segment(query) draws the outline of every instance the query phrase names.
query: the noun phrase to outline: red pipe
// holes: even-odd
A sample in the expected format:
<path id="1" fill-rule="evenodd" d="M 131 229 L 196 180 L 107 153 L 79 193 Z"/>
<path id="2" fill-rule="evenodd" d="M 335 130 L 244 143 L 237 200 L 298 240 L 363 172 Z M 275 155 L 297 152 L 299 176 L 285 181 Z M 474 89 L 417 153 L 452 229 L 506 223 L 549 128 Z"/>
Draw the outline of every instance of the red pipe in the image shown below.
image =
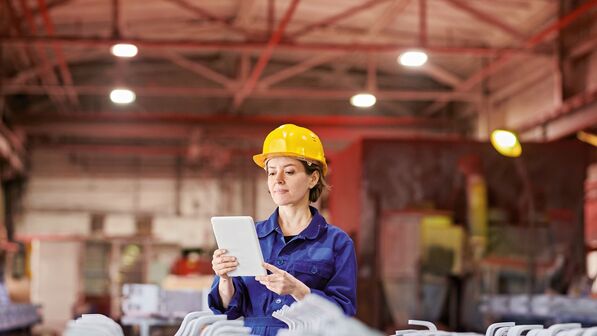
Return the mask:
<path id="1" fill-rule="evenodd" d="M 257 98 L 280 99 L 334 99 L 343 100 L 348 99 L 359 90 L 345 89 L 317 89 L 296 87 L 294 88 L 258 89 L 253 92 L 253 96 Z M 377 100 L 415 101 L 441 100 L 452 101 L 467 101 L 478 102 L 481 98 L 477 93 L 446 91 L 421 91 L 397 90 L 393 91 L 377 90 L 376 94 Z M 139 96 L 147 96 L 176 97 L 180 96 L 223 97 L 229 97 L 235 94 L 233 90 L 222 88 L 192 87 L 183 87 L 137 86 L 133 87 L 127 86 Z M 36 94 L 44 94 L 48 92 L 55 94 L 64 94 L 64 86 L 47 86 L 23 84 L 6 84 L 3 88 L 0 95 L 10 95 L 19 93 Z M 67 87 L 81 94 L 92 95 L 106 95 L 114 88 L 110 86 L 94 85 L 79 85 Z"/>
<path id="2" fill-rule="evenodd" d="M 233 104 L 233 109 L 238 109 L 246 97 L 250 95 L 256 85 L 258 80 L 270 59 L 274 49 L 280 41 L 285 30 L 300 1 L 301 0 L 293 0 L 291 4 L 290 4 L 277 29 L 272 35 L 266 47 L 262 52 L 253 70 L 248 79 L 243 86 L 235 96 Z"/>
<path id="3" fill-rule="evenodd" d="M 116 43 L 130 43 L 146 49 L 157 49 L 216 50 L 247 51 L 257 51 L 265 48 L 267 44 L 260 42 L 199 41 L 195 40 L 156 40 L 128 38 L 123 39 L 69 36 L 51 37 L 41 37 L 35 36 L 19 37 L 0 35 L 0 43 L 20 45 L 24 44 L 51 45 L 55 43 L 72 46 L 83 47 L 109 47 Z M 395 53 L 419 47 L 415 44 L 361 43 L 296 43 L 280 41 L 277 46 L 277 50 L 290 51 L 349 52 L 364 52 Z M 523 48 L 501 48 L 454 46 L 426 46 L 424 51 L 434 54 L 452 54 L 491 57 L 504 53 L 519 54 L 533 54 L 552 55 L 548 53 L 538 52 Z"/>
<path id="4" fill-rule="evenodd" d="M 16 119 L 18 123 L 28 124 L 28 120 L 32 120 L 36 123 L 41 122 L 61 122 L 66 121 L 99 123 L 97 122 L 118 123 L 126 122 L 141 123 L 157 123 L 161 124 L 170 123 L 218 125 L 228 125 L 233 124 L 259 126 L 273 126 L 285 123 L 292 123 L 309 126 L 370 127 L 388 127 L 417 125 L 436 126 L 440 127 L 450 122 L 436 118 L 414 117 L 404 116 L 398 117 L 376 116 L 319 115 L 304 115 L 288 116 L 266 115 L 242 116 L 231 116 L 218 113 L 204 114 L 171 112 L 129 112 L 125 113 L 103 112 L 49 114 L 45 113 L 25 114 Z"/>
<path id="5" fill-rule="evenodd" d="M 385 2 L 390 0 L 370 0 L 362 4 L 352 7 L 340 13 L 327 18 L 319 22 L 314 23 L 306 26 L 288 35 L 288 39 L 295 40 L 305 35 L 314 30 L 334 24 L 336 22 L 354 15 L 375 5 Z"/>

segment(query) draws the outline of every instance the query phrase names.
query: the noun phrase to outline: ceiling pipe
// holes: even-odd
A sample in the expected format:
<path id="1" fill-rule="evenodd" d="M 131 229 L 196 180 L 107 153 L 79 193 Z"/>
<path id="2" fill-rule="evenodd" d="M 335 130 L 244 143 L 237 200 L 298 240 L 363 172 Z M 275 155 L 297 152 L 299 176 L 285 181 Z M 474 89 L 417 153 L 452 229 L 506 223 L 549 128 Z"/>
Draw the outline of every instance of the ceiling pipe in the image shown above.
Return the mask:
<path id="1" fill-rule="evenodd" d="M 284 88 L 256 88 L 252 94 L 252 98 L 277 99 L 300 99 L 333 100 L 346 100 L 353 96 L 357 90 L 349 89 L 334 89 L 294 87 Z M 380 100 L 407 101 L 426 101 L 438 99 L 449 101 L 479 102 L 481 98 L 478 94 L 469 92 L 439 91 L 395 90 L 377 90 L 376 97 Z M 139 96 L 170 97 L 192 96 L 197 97 L 220 97 L 224 98 L 233 97 L 237 92 L 233 89 L 210 87 L 177 87 L 141 86 L 127 86 Z M 49 92 L 56 94 L 64 94 L 64 86 L 47 86 L 28 84 L 5 84 L 0 95 L 28 94 L 33 95 L 45 94 Z M 69 87 L 82 95 L 107 95 L 114 87 L 102 85 L 78 85 Z"/>
<path id="2" fill-rule="evenodd" d="M 232 116 L 219 113 L 200 114 L 196 113 L 183 113 L 179 111 L 176 113 L 163 111 L 161 112 L 129 112 L 125 113 L 103 112 L 70 113 L 62 114 L 35 113 L 21 114 L 14 120 L 19 124 L 32 124 L 48 122 L 64 122 L 68 121 L 97 123 L 101 122 L 112 123 L 121 123 L 125 122 L 138 123 L 171 123 L 217 125 L 226 125 L 230 124 L 247 125 L 275 126 L 287 122 L 310 126 L 367 127 L 387 127 L 410 126 L 416 125 L 441 127 L 447 125 L 450 121 L 433 118 L 401 116 L 397 117 L 379 116 L 317 115 L 290 115 L 280 116 L 274 115 Z"/>
<path id="3" fill-rule="evenodd" d="M 111 46 L 116 43 L 130 43 L 146 49 L 173 49 L 203 51 L 261 51 L 267 46 L 265 42 L 200 41 L 196 40 L 165 40 L 130 38 L 119 39 L 98 37 L 65 36 L 45 37 L 35 36 L 19 37 L 0 35 L 0 43 L 11 45 L 51 45 L 56 42 L 64 46 L 70 46 L 94 48 L 102 48 Z M 280 41 L 275 48 L 281 51 L 337 52 L 339 53 L 356 52 L 397 53 L 419 47 L 416 43 L 411 44 L 371 43 L 299 43 Z M 553 53 L 531 50 L 527 48 L 507 48 L 427 45 L 425 49 L 426 53 L 452 55 L 465 55 L 481 57 L 493 57 L 497 55 L 506 53 L 514 55 L 540 55 L 549 56 Z"/>

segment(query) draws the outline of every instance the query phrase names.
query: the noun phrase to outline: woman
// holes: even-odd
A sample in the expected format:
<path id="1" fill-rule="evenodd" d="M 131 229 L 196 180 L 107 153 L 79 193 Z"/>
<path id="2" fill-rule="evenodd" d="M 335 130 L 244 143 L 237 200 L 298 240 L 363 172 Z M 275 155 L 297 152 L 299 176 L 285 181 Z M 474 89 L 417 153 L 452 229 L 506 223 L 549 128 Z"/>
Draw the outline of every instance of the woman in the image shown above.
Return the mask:
<path id="1" fill-rule="evenodd" d="M 302 299 L 309 293 L 317 294 L 337 304 L 347 315 L 352 316 L 356 313 L 356 260 L 353 242 L 345 232 L 327 222 L 309 202 L 316 202 L 326 185 L 325 178 L 327 166 L 321 141 L 314 133 L 305 128 L 287 123 L 270 132 L 263 144 L 263 152 L 253 157 L 256 164 L 266 170 L 270 195 L 278 207 L 268 220 L 257 223 L 256 228 L 265 262 L 263 266 L 269 271 L 269 275 L 253 277 L 229 277 L 227 273 L 233 271 L 238 264 L 234 256 L 227 255 L 225 250 L 215 250 L 211 264 L 216 275 L 208 299 L 210 308 L 216 313 L 228 315 L 228 320 L 244 317 L 246 326 L 252 327 L 252 334 L 265 335 L 275 335 L 279 329 L 287 328 L 286 324 L 271 316 L 273 312 Z"/>

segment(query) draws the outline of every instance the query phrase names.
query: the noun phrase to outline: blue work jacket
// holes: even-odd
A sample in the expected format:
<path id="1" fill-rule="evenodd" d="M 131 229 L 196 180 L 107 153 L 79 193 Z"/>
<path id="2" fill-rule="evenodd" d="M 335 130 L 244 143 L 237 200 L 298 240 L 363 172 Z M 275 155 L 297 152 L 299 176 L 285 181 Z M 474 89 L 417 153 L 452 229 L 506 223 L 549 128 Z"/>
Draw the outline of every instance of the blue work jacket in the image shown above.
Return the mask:
<path id="1" fill-rule="evenodd" d="M 256 224 L 256 229 L 263 255 L 265 261 L 291 274 L 310 288 L 312 293 L 319 295 L 335 303 L 350 317 L 356 314 L 356 288 L 357 266 L 353 241 L 344 231 L 327 223 L 315 208 L 311 207 L 312 219 L 308 227 L 287 243 L 278 222 L 278 209 L 267 220 Z M 229 320 L 244 317 L 245 325 L 252 328 L 252 333 L 256 335 L 275 335 L 280 328 L 287 328 L 286 324 L 272 317 L 272 313 L 286 305 L 290 305 L 296 300 L 290 295 L 279 295 L 269 290 L 252 277 L 232 277 L 235 292 L 227 309 L 223 308 L 218 289 L 219 277 L 215 277 L 208 298 L 209 307 L 215 314 L 227 314 Z"/>

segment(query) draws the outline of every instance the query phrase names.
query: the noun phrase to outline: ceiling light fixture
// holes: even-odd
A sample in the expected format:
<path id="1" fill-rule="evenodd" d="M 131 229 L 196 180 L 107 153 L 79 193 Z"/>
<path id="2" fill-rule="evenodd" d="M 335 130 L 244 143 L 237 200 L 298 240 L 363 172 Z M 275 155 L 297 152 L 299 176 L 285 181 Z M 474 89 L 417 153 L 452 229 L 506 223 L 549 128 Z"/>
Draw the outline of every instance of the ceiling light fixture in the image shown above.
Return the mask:
<path id="1" fill-rule="evenodd" d="M 137 55 L 138 51 L 138 49 L 135 45 L 126 43 L 118 43 L 120 44 L 116 44 L 111 47 L 111 52 L 114 56 L 126 58 L 131 58 Z"/>
<path id="2" fill-rule="evenodd" d="M 510 157 L 519 157 L 522 152 L 522 147 L 518 139 L 517 135 L 513 132 L 506 130 L 497 129 L 492 132 L 490 138 L 491 143 L 494 148 L 502 155 Z"/>
<path id="3" fill-rule="evenodd" d="M 403 53 L 398 57 L 398 61 L 401 65 L 411 67 L 418 67 L 423 65 L 427 62 L 428 58 L 426 53 L 422 51 L 408 51 Z"/>
<path id="4" fill-rule="evenodd" d="M 373 95 L 369 93 L 358 93 L 360 94 L 356 94 L 350 98 L 350 102 L 353 106 L 363 108 L 367 108 L 372 106 L 375 105 L 376 101 L 376 97 Z"/>
<path id="5" fill-rule="evenodd" d="M 134 92 L 128 89 L 122 88 L 118 88 L 113 90 L 112 90 L 110 94 L 110 98 L 113 103 L 120 104 L 128 104 L 134 102 L 136 98 L 136 96 Z"/>

